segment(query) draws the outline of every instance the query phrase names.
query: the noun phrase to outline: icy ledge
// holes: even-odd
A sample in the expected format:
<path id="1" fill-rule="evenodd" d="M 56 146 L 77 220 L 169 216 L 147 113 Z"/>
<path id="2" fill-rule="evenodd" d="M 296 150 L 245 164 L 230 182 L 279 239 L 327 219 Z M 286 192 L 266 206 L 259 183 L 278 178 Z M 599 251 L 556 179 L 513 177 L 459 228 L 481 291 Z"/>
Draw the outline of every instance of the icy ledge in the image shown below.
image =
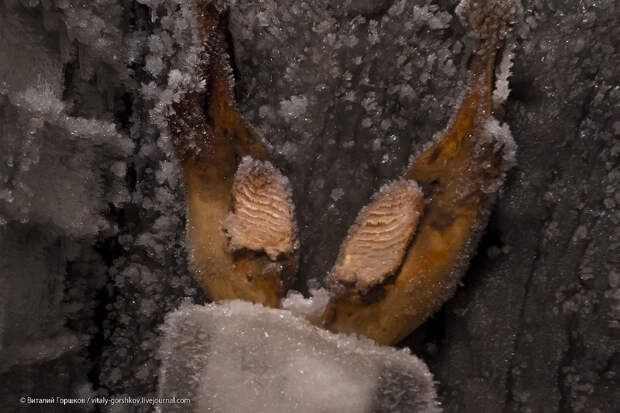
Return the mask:
<path id="1" fill-rule="evenodd" d="M 369 339 L 332 333 L 318 328 L 284 310 L 272 309 L 242 301 L 231 301 L 207 306 L 187 305 L 168 315 L 163 329 L 164 335 L 160 352 L 162 361 L 159 379 L 159 395 L 163 398 L 175 397 L 192 399 L 191 409 L 186 405 L 159 405 L 159 412 L 187 411 L 196 412 L 341 412 L 440 412 L 431 374 L 423 362 L 408 351 L 378 345 Z"/>

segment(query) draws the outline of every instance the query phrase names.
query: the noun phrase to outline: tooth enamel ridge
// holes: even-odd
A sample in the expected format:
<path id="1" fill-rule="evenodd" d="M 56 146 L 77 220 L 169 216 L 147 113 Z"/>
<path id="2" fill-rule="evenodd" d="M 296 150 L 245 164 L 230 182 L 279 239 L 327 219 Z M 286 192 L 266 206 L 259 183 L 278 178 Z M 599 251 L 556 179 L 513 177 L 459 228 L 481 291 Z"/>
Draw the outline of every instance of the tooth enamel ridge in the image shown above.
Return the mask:
<path id="1" fill-rule="evenodd" d="M 409 243 L 415 231 L 422 208 L 422 192 L 415 182 L 402 179 L 384 186 L 375 196 L 373 202 L 361 210 L 340 251 L 336 264 L 331 272 L 331 276 L 338 281 L 347 284 L 353 283 L 362 291 L 382 282 L 400 266 Z"/>
<path id="2" fill-rule="evenodd" d="M 272 260 L 276 260 L 279 256 L 292 253 L 296 246 L 296 228 L 289 180 L 268 162 L 263 162 L 255 160 L 250 157 L 244 157 L 241 162 L 236 172 L 232 189 L 233 211 L 223 220 L 223 228 L 229 238 L 229 248 L 234 251 L 245 249 L 255 251 L 263 251 Z"/>

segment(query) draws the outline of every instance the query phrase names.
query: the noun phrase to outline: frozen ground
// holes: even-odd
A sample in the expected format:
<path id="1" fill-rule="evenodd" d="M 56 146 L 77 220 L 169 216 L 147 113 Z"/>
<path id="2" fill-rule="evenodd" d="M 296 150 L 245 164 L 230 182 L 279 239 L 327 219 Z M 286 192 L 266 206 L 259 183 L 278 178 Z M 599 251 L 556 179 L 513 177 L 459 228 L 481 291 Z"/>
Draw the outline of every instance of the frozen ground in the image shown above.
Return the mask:
<path id="1" fill-rule="evenodd" d="M 170 150 L 162 114 L 184 86 L 201 87 L 187 70 L 196 58 L 194 19 L 188 2 L 151 0 L 130 1 L 6 0 L 0 6 L 0 317 L 0 405 L 13 407 L 21 395 L 155 395 L 161 322 L 186 297 L 197 304 L 206 301 L 187 269 L 184 248 L 184 210 L 178 170 Z M 524 1 L 524 21 L 516 28 L 512 91 L 502 114 L 519 146 L 517 167 L 510 172 L 470 269 L 454 299 L 404 343 L 425 360 L 438 383 L 439 398 L 447 412 L 507 411 L 612 412 L 620 403 L 620 231 L 620 82 L 619 67 L 620 11 L 615 1 L 529 1 Z M 297 289 L 316 288 L 337 257 L 338 247 L 355 216 L 376 189 L 400 174 L 410 154 L 444 127 L 462 87 L 466 64 L 474 43 L 453 13 L 457 1 L 242 1 L 231 1 L 230 26 L 234 43 L 241 111 L 273 147 L 276 165 L 291 179 L 301 239 L 301 268 Z"/>
<path id="2" fill-rule="evenodd" d="M 241 301 L 232 301 L 222 304 L 203 306 L 185 305 L 167 317 L 160 354 L 161 362 L 159 397 L 174 394 L 192 399 L 192 406 L 163 406 L 161 411 L 180 412 L 247 412 L 286 413 L 294 411 L 310 413 L 332 412 L 353 413 L 376 411 L 398 411 L 436 413 L 440 411 L 435 401 L 435 391 L 431 375 L 424 363 L 408 351 L 377 345 L 370 339 L 331 334 L 286 311 L 271 309 Z"/>

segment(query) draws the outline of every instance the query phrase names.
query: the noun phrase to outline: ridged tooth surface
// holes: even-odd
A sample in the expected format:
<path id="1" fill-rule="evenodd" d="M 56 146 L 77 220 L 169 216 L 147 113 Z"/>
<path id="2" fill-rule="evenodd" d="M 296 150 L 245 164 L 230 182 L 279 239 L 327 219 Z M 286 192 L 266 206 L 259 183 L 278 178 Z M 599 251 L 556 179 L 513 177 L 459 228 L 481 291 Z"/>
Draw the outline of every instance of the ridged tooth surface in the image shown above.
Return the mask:
<path id="1" fill-rule="evenodd" d="M 382 282 L 399 267 L 417 225 L 422 207 L 422 192 L 414 181 L 399 180 L 383 187 L 375 196 L 374 201 L 360 212 L 341 249 L 336 263 L 331 273 L 336 280 L 346 283 L 355 283 L 357 287 L 363 290 L 371 286 Z"/>
<path id="2" fill-rule="evenodd" d="M 275 260 L 281 255 L 292 253 L 295 247 L 296 230 L 293 207 L 288 179 L 284 176 L 268 162 L 256 161 L 249 157 L 245 157 L 239 165 L 232 188 L 233 210 L 224 220 L 223 227 L 229 237 L 231 250 L 247 249 L 254 251 L 264 251 L 270 259 Z"/>

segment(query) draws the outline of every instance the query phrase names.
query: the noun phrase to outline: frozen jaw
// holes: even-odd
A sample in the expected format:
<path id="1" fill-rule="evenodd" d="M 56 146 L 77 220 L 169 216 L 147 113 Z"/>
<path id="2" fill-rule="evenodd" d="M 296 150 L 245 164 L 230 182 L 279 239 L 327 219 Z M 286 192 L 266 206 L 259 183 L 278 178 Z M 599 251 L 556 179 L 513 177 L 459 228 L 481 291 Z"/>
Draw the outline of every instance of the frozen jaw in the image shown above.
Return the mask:
<path id="1" fill-rule="evenodd" d="M 470 64 L 467 86 L 451 120 L 446 128 L 431 145 L 414 158 L 408 171 L 403 175 L 404 179 L 415 181 L 424 189 L 424 214 L 420 219 L 413 242 L 404 242 L 406 232 L 402 232 L 394 243 L 399 254 L 387 255 L 375 254 L 379 259 L 372 259 L 377 247 L 368 245 L 360 255 L 362 263 L 352 267 L 353 276 L 336 266 L 335 277 L 341 281 L 354 281 L 361 287 L 384 281 L 389 272 L 396 273 L 392 283 L 383 282 L 377 294 L 369 294 L 361 299 L 364 289 L 340 289 L 331 301 L 324 323 L 331 331 L 363 334 L 385 344 L 395 344 L 409 334 L 435 311 L 452 295 L 484 227 L 497 191 L 503 181 L 503 173 L 513 164 L 516 147 L 506 126 L 500 124 L 492 118 L 493 99 L 492 90 L 496 56 L 498 47 L 508 34 L 510 24 L 518 14 L 518 4 L 511 0 L 465 1 L 460 4 L 457 14 L 469 21 L 473 34 L 480 39 L 480 45 Z M 510 69 L 510 55 L 508 53 L 498 80 L 504 80 L 497 95 L 498 103 L 506 98 L 508 91 L 507 81 Z M 354 248 L 358 230 L 347 240 L 341 256 L 340 267 Z M 381 236 L 376 236 L 378 246 L 385 242 Z M 365 218 L 358 218 L 358 223 L 362 229 Z"/>

